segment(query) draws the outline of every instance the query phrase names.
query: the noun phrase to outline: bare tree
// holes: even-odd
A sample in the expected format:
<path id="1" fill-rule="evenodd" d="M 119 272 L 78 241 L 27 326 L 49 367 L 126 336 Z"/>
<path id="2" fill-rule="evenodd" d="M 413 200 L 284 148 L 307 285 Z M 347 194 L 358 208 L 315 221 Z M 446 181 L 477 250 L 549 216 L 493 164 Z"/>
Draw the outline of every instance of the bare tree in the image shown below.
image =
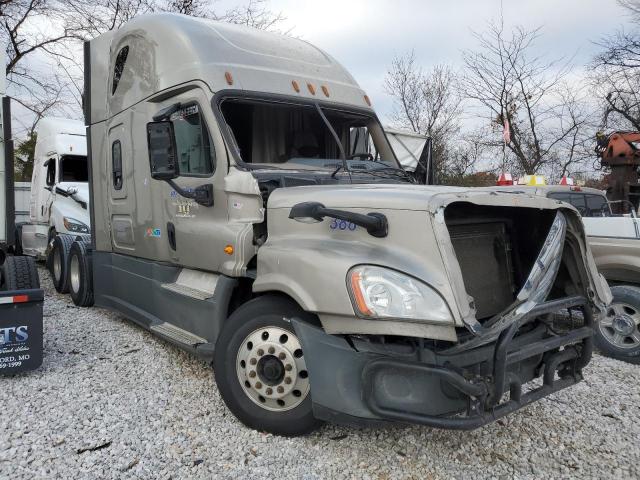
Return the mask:
<path id="1" fill-rule="evenodd" d="M 8 93 L 17 101 L 17 111 L 27 112 L 26 120 L 21 116 L 18 122 L 18 133 L 32 133 L 39 118 L 46 114 L 58 113 L 66 108 L 64 97 L 66 86 L 59 76 L 51 69 L 51 59 L 53 55 L 64 50 L 72 40 L 75 33 L 64 12 L 63 6 L 59 0 L 1 0 L 0 5 L 0 40 L 6 47 L 6 60 L 5 71 Z"/>
<path id="2" fill-rule="evenodd" d="M 621 29 L 600 41 L 601 51 L 593 60 L 592 65 L 594 72 L 592 76 L 593 89 L 600 102 L 602 117 L 600 128 L 630 129 L 640 130 L 640 31 L 636 28 L 640 22 L 640 0 L 618 0 L 618 4 L 626 10 L 636 27 L 628 31 Z"/>
<path id="3" fill-rule="evenodd" d="M 384 86 L 387 93 L 393 97 L 395 107 L 391 117 L 398 127 L 409 129 L 416 133 L 430 136 L 435 139 L 439 137 L 444 137 L 458 130 L 461 112 L 459 97 L 456 93 L 456 76 L 448 66 L 438 65 L 425 73 L 416 63 L 414 51 L 394 58 L 385 78 Z"/>
<path id="4" fill-rule="evenodd" d="M 442 174 L 443 170 L 448 163 L 447 154 L 449 150 L 448 144 L 460 127 L 461 108 L 460 99 L 457 93 L 457 77 L 447 65 L 437 65 L 425 73 L 416 63 L 415 52 L 411 52 L 394 58 L 385 78 L 384 87 L 387 93 L 393 97 L 394 107 L 391 117 L 395 126 L 428 136 L 433 139 L 435 167 L 438 175 Z"/>
<path id="5" fill-rule="evenodd" d="M 547 60 L 532 53 L 532 48 L 540 34 L 540 29 L 528 30 L 518 27 L 506 32 L 502 19 L 489 24 L 487 31 L 475 34 L 478 44 L 477 49 L 463 52 L 463 60 L 467 70 L 461 82 L 464 94 L 478 107 L 478 112 L 492 128 L 494 140 L 488 140 L 487 145 L 496 148 L 504 148 L 504 162 L 513 161 L 515 173 L 533 174 L 552 167 L 562 155 L 563 146 L 584 126 L 584 120 L 576 109 L 570 109 L 565 103 L 562 80 L 569 71 L 569 64 L 560 60 Z M 501 133 L 504 127 L 508 129 L 510 141 L 503 144 Z"/>

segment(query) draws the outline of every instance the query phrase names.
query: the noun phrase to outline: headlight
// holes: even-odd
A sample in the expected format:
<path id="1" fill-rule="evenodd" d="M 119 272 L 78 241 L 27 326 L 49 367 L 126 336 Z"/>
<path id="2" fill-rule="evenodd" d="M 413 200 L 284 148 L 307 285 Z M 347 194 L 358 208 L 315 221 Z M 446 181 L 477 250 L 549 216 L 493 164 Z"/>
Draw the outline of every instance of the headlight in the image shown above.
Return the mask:
<path id="1" fill-rule="evenodd" d="M 63 217 L 63 223 L 66 230 L 71 232 L 78 233 L 90 233 L 89 227 L 85 224 L 73 218 L 67 217 Z"/>
<path id="2" fill-rule="evenodd" d="M 347 284 L 355 311 L 365 318 L 385 318 L 408 319 L 419 321 L 439 323 L 454 323 L 448 307 L 442 297 L 429 286 L 407 275 L 382 267 L 361 265 L 353 268 L 349 271 L 347 278 Z"/>

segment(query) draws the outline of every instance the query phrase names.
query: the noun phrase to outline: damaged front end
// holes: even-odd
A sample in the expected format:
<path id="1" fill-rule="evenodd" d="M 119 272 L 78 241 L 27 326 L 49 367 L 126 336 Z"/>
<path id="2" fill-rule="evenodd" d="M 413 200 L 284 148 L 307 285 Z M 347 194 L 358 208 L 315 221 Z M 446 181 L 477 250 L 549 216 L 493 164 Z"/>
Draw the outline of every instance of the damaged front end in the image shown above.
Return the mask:
<path id="1" fill-rule="evenodd" d="M 396 336 L 348 335 L 341 337 L 326 335 L 321 329 L 294 320 L 294 326 L 303 343 L 308 364 L 322 363 L 323 373 L 312 371 L 314 411 L 318 417 L 336 422 L 400 421 L 454 429 L 473 429 L 491 422 L 530 403 L 583 380 L 582 370 L 591 359 L 594 318 L 610 300 L 610 292 L 594 267 L 579 219 L 573 210 L 561 208 L 517 208 L 465 202 L 452 202 L 436 212 L 434 219 L 436 237 L 453 287 L 460 287 L 456 293 L 463 327 L 457 327 L 458 342 Z"/>

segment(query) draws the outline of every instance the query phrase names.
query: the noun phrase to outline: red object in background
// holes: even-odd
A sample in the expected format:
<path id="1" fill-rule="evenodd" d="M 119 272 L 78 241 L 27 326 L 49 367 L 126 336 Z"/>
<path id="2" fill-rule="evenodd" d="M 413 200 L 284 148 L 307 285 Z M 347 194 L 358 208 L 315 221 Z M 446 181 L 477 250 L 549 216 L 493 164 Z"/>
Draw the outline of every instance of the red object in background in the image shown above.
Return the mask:
<path id="1" fill-rule="evenodd" d="M 512 177 L 510 173 L 507 173 L 503 172 L 499 177 L 496 183 L 496 185 L 501 186 L 510 186 L 514 185 L 514 182 Z"/>
<path id="2" fill-rule="evenodd" d="M 562 185 L 574 185 L 574 182 L 572 178 L 565 176 L 563 176 L 560 181 L 559 184 Z"/>

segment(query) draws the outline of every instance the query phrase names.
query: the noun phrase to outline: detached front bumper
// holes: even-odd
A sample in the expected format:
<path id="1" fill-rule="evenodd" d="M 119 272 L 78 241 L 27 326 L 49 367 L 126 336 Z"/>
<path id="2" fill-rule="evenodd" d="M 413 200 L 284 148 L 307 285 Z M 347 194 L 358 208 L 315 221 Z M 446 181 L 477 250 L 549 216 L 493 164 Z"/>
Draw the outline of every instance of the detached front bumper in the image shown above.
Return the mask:
<path id="1" fill-rule="evenodd" d="M 293 326 L 302 344 L 311 381 L 311 393 L 315 417 L 337 423 L 361 424 L 395 421 L 423 424 L 434 427 L 466 430 L 480 427 L 550 394 L 582 381 L 582 369 L 589 363 L 592 353 L 593 317 L 588 302 L 582 297 L 571 297 L 539 304 L 518 321 L 503 330 L 497 340 L 485 345 L 449 355 L 443 355 L 426 348 L 405 348 L 326 334 L 319 328 L 294 319 Z M 543 322 L 523 334 L 521 327 L 539 317 L 560 312 L 565 309 L 582 309 L 584 322 L 579 326 L 558 335 Z M 524 391 L 523 385 L 542 376 L 542 385 Z M 509 391 L 509 400 L 502 401 L 503 394 Z"/>

